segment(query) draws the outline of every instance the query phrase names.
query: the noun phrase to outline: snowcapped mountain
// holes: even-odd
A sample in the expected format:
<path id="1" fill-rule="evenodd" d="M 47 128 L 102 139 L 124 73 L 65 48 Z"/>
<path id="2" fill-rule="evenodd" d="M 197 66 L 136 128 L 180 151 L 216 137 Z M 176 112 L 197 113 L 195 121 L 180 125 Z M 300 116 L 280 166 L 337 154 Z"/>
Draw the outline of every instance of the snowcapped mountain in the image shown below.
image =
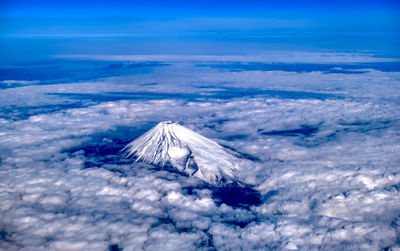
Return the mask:
<path id="1" fill-rule="evenodd" d="M 141 161 L 160 166 L 171 165 L 179 171 L 190 176 L 194 176 L 207 182 L 215 184 L 221 182 L 229 182 L 236 181 L 235 173 L 240 167 L 242 160 L 238 158 L 236 153 L 205 137 L 195 132 L 176 123 L 168 121 L 166 122 L 161 122 L 153 128 L 126 146 L 124 149 L 128 157 L 134 157 L 138 162 Z"/>

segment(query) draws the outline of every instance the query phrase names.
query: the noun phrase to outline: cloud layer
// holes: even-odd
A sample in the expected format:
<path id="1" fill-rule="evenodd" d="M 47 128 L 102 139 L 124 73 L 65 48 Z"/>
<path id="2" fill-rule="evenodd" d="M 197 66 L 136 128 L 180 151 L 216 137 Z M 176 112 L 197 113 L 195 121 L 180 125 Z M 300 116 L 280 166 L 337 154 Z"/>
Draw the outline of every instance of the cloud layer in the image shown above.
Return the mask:
<path id="1" fill-rule="evenodd" d="M 0 247 L 6 250 L 105 250 L 109 249 L 140 250 L 212 249 L 225 250 L 241 248 L 246 250 L 345 249 L 377 250 L 383 248 L 399 248 L 400 192 L 399 156 L 400 148 L 400 111 L 397 97 L 399 93 L 399 73 L 370 70 L 361 74 L 273 71 L 245 71 L 235 72 L 177 63 L 155 71 L 94 81 L 34 86 L 25 86 L 1 90 L 0 149 Z M 255 190 L 260 202 L 241 206 L 232 204 L 224 197 L 232 188 L 221 190 L 195 179 L 140 163 L 129 162 L 118 152 L 128 143 L 162 120 L 173 120 L 205 136 L 255 158 L 240 174 L 241 179 Z"/>

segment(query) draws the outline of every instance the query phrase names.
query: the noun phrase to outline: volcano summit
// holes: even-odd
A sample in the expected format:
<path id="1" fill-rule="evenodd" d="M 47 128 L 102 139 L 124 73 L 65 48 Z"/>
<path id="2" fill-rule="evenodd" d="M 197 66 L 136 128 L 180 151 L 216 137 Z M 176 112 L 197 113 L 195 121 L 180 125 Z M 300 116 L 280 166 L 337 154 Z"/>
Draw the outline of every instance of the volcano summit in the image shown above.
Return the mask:
<path id="1" fill-rule="evenodd" d="M 240 168 L 240 164 L 243 160 L 238 157 L 238 153 L 226 148 L 215 142 L 191 130 L 171 121 L 166 121 L 158 124 L 153 128 L 138 138 L 127 145 L 124 149 L 128 157 L 133 157 L 137 162 L 141 161 L 162 167 L 170 165 L 179 171 L 190 176 L 194 176 L 207 182 L 214 184 L 221 182 L 233 182 L 237 181 L 235 173 Z"/>

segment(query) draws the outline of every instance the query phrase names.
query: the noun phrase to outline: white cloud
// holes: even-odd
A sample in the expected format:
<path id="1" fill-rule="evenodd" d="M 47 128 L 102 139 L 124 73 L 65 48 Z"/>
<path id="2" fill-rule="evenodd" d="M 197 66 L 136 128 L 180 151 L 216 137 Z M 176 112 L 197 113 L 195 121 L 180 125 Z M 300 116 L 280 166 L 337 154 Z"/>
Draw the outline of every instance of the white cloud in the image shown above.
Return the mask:
<path id="1" fill-rule="evenodd" d="M 40 81 L 34 80 L 36 81 L 20 80 L 1 80 L 0 83 L 8 85 L 12 85 L 16 84 L 23 85 L 35 84 L 39 82 Z"/>
<path id="2" fill-rule="evenodd" d="M 148 82 L 160 82 L 160 86 L 150 86 L 155 93 L 168 86 L 170 92 L 193 93 L 207 85 L 238 87 L 244 83 L 251 88 L 334 93 L 345 97 L 322 99 L 267 96 L 179 100 L 173 98 L 154 100 L 87 101 L 87 106 L 40 113 L 24 119 L 1 119 L 0 124 L 0 247 L 7 250 L 86 249 L 106 249 L 111 245 L 117 245 L 125 250 L 183 249 L 208 249 L 214 247 L 220 250 L 237 249 L 355 249 L 374 250 L 387 247 L 398 248 L 399 190 L 399 102 L 392 98 L 398 91 L 398 73 L 371 72 L 355 75 L 311 73 L 263 72 L 219 72 L 215 70 L 194 69 L 190 71 L 174 72 L 167 78 L 167 72 L 161 71 L 124 78 L 113 78 L 93 83 L 69 84 L 48 86 L 22 87 L 1 91 L 0 103 L 20 111 L 29 106 L 48 104 L 57 105 L 75 101 L 71 98 L 45 94 L 60 92 L 103 94 L 109 92 L 145 91 L 148 87 L 139 85 Z M 163 170 L 156 170 L 149 165 L 124 162 L 117 149 L 137 136 L 134 132 L 142 132 L 162 120 L 174 120 L 197 132 L 259 159 L 240 173 L 241 178 L 260 192 L 262 204 L 246 208 L 235 208 L 226 203 L 219 203 L 211 189 L 199 180 Z M 91 168 L 86 168 L 88 162 L 94 163 Z M 309 132 L 304 126 L 316 129 Z"/>
<path id="3" fill-rule="evenodd" d="M 395 62 L 399 60 L 395 58 L 389 58 L 377 57 L 372 53 L 337 53 L 329 52 L 323 53 L 319 52 L 289 51 L 272 51 L 254 55 L 181 55 L 177 54 L 143 55 L 62 55 L 64 54 L 52 56 L 56 58 L 81 59 L 113 61 L 154 61 L 177 62 L 187 61 L 198 62 L 276 62 L 290 62 L 323 63 L 338 63 L 361 62 Z"/>

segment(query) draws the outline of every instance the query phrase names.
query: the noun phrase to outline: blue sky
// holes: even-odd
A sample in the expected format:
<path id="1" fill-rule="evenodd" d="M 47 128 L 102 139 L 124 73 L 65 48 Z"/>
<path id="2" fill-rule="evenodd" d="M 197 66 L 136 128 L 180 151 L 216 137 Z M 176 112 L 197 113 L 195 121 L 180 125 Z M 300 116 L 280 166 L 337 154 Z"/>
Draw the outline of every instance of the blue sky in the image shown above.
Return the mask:
<path id="1" fill-rule="evenodd" d="M 124 54 L 135 53 L 144 54 L 189 53 L 195 54 L 234 53 L 254 53 L 247 50 L 310 50 L 357 51 L 372 51 L 382 54 L 396 56 L 400 54 L 396 46 L 400 41 L 400 5 L 398 1 L 284 1 L 124 1 L 37 1 L 17 0 L 15 1 L 2 1 L 0 7 L 0 42 L 3 48 L 2 54 L 17 54 L 22 51 L 35 51 L 37 55 L 45 51 L 49 54 L 64 54 L 85 53 L 108 54 L 113 53 Z M 40 38 L 42 42 L 28 40 L 33 38 Z M 54 38 L 58 41 L 48 41 Z"/>
<path id="2" fill-rule="evenodd" d="M 0 16 L 5 17 L 66 18 L 84 18 L 88 19 L 118 17 L 132 20 L 161 20 L 198 18 L 245 19 L 260 19 L 275 20 L 281 24 L 285 21 L 292 27 L 292 20 L 307 20 L 310 27 L 317 25 L 341 28 L 345 26 L 355 29 L 366 30 L 399 30 L 399 21 L 400 5 L 398 1 L 385 0 L 377 1 L 301 1 L 288 0 L 284 1 L 165 1 L 128 1 L 124 0 L 112 1 L 35 1 L 17 0 L 0 3 Z M 81 19 L 82 24 L 87 24 Z"/>
<path id="3" fill-rule="evenodd" d="M 363 12 L 368 11 L 373 13 L 386 12 L 394 12 L 398 11 L 400 5 L 398 1 L 388 0 L 360 1 L 362 0 L 345 1 L 341 0 L 337 1 L 296 1 L 292 0 L 278 1 L 212 1 L 208 0 L 202 1 L 129 1 L 125 0 L 109 1 L 100 0 L 98 1 L 79 1 L 75 0 L 69 1 L 39 1 L 17 0 L 2 3 L 3 15 L 8 16 L 64 16 L 68 17 L 75 16 L 115 16 L 178 17 L 204 16 L 235 17 L 264 17 L 272 12 L 274 14 L 295 12 L 299 14 L 315 15 L 319 12 L 329 13 L 336 12 L 346 13 L 347 12 Z"/>

